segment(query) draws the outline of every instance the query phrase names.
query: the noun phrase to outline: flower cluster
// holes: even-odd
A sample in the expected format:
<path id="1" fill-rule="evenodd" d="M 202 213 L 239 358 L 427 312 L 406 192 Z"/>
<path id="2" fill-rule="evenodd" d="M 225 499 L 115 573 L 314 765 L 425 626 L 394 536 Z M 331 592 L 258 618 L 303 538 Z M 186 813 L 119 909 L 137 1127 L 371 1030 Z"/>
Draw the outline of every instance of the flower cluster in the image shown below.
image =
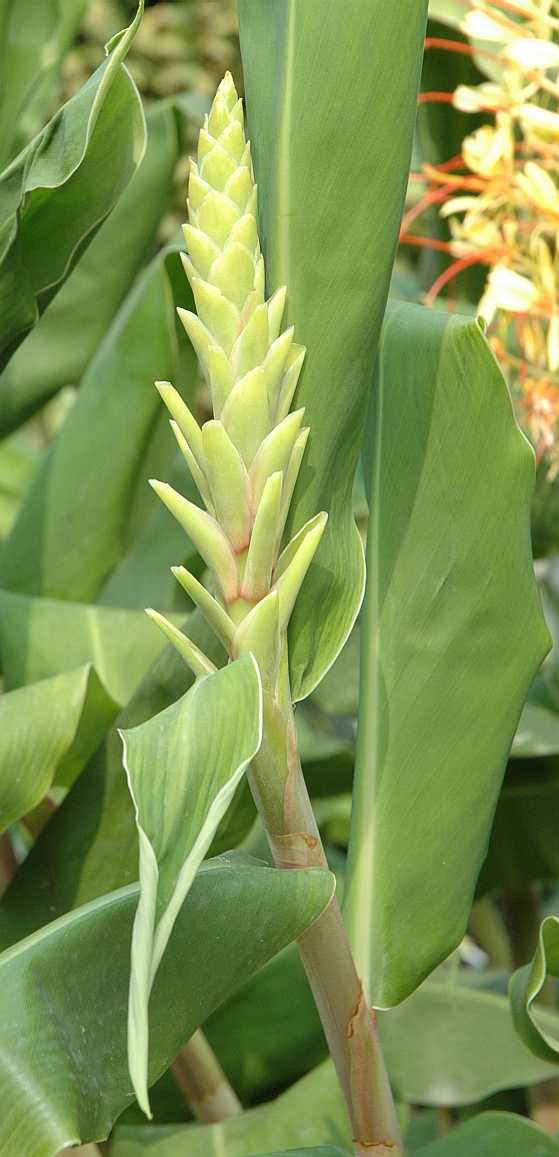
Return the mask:
<path id="1" fill-rule="evenodd" d="M 306 351 L 294 341 L 294 329 L 283 324 L 287 290 L 280 288 L 266 299 L 264 262 L 258 238 L 257 199 L 249 142 L 245 138 L 242 103 L 228 72 L 220 85 L 199 137 L 197 162 L 191 162 L 188 192 L 189 223 L 183 227 L 187 251 L 182 260 L 197 311 L 177 310 L 199 360 L 211 399 L 213 417 L 200 427 L 175 388 L 168 382 L 156 383 L 171 416 L 171 426 L 206 510 L 191 502 L 166 483 L 152 479 L 152 487 L 186 531 L 208 567 L 216 597 L 183 567 L 173 568 L 176 577 L 233 658 L 251 650 L 259 663 L 264 682 L 274 691 L 281 664 L 285 668 L 287 626 L 301 585 L 321 539 L 327 517 L 324 511 L 311 518 L 282 550 L 285 524 L 309 432 L 303 424 L 304 409 L 290 409 Z M 207 674 L 214 665 L 186 636 L 155 611 L 148 612 L 197 675 Z"/>
<path id="2" fill-rule="evenodd" d="M 439 204 L 441 216 L 449 222 L 450 243 L 437 242 L 437 248 L 445 248 L 454 259 L 426 296 L 429 304 L 452 278 L 470 265 L 481 264 L 489 269 L 479 311 L 486 321 L 492 345 L 516 388 L 520 416 L 534 444 L 538 460 L 544 459 L 555 473 L 559 468 L 559 448 L 555 442 L 559 415 L 559 304 L 558 283 L 559 177 L 559 3 L 555 0 L 465 0 L 467 8 L 461 27 L 470 39 L 470 47 L 460 42 L 427 41 L 427 47 L 471 52 L 490 79 L 476 86 L 459 85 L 452 94 L 425 94 L 425 99 L 446 99 L 461 111 L 487 115 L 490 121 L 464 139 L 460 155 L 439 166 L 422 166 L 427 192 L 403 221 L 403 241 L 417 241 L 407 228 L 429 204 Z"/>

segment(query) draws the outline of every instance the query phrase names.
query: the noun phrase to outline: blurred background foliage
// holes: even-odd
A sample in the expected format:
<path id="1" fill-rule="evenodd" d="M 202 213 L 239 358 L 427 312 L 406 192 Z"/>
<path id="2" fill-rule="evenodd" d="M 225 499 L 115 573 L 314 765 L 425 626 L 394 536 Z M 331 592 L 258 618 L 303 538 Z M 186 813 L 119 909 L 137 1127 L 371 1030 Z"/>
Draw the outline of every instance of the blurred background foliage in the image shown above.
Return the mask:
<path id="1" fill-rule="evenodd" d="M 127 66 L 141 95 L 148 129 L 146 154 L 110 213 L 93 230 L 86 250 L 0 374 L 0 649 L 5 693 L 92 663 L 115 708 L 92 732 L 69 779 L 56 780 L 43 800 L 10 829 L 1 846 L 6 890 L 0 913 L 0 938 L 5 946 L 71 908 L 136 879 L 136 835 L 112 719 L 130 727 L 180 693 L 182 674 L 142 611 L 149 604 L 182 620 L 192 609 L 169 574 L 169 565 L 183 563 L 200 574 L 203 563 L 145 483 L 154 474 L 186 482 L 153 382 L 155 377 L 173 380 L 201 419 L 208 410 L 193 354 L 175 320 L 175 304 L 188 305 L 189 293 L 178 258 L 189 152 L 209 99 L 227 67 L 242 86 L 235 0 L 177 0 L 151 3 L 127 56 Z M 559 480 L 556 469 L 554 412 L 557 372 L 547 364 L 548 346 L 537 353 L 544 390 L 535 399 L 548 423 L 543 451 L 524 403 L 526 384 L 517 328 L 503 312 L 503 325 L 491 331 L 525 426 L 540 458 L 531 532 L 545 611 L 556 644 L 531 689 L 509 760 L 467 937 L 457 953 L 402 1006 L 381 1021 L 389 1067 L 400 1101 L 409 1103 L 409 1148 L 427 1143 L 482 1109 L 513 1109 L 559 1134 L 559 1085 L 551 1066 L 529 1053 L 514 1032 L 506 990 L 509 972 L 534 954 L 541 917 L 559 913 Z M 457 190 L 441 173 L 468 175 L 463 140 L 495 122 L 495 113 L 474 103 L 467 113 L 452 96 L 460 86 L 473 90 L 487 83 L 483 56 L 465 30 L 467 0 L 436 0 L 432 7 L 406 216 L 393 279 L 393 295 L 474 314 L 487 287 L 487 259 L 449 270 L 465 253 L 440 206 Z M 8 82 L 0 99 L 3 164 L 8 165 L 64 102 L 71 101 L 104 61 L 104 44 L 133 18 L 133 0 L 28 3 L 0 8 L 0 52 Z M 294 950 L 289 948 L 210 1018 L 208 1035 L 245 1103 L 256 1104 L 297 1080 L 326 1055 L 321 1030 Z M 349 827 L 358 692 L 359 630 L 357 626 L 339 660 L 297 715 L 304 767 L 341 889 Z M 266 855 L 248 794 L 242 792 L 213 851 L 238 844 Z M 153 1093 L 156 1122 L 172 1125 L 186 1119 L 185 1103 L 169 1073 Z M 550 1032 L 559 1035 L 556 988 L 549 981 L 543 998 Z M 360 473 L 353 492 L 356 520 L 366 535 L 367 507 Z M 547 130 L 545 172 L 559 190 L 555 143 Z M 304 1092 L 305 1107 L 329 1096 L 328 1074 Z M 124 1155 L 127 1133 L 141 1118 L 129 1109 L 122 1131 Z M 555 233 L 546 242 L 552 267 L 557 261 Z M 429 1043 L 416 1054 L 401 1043 L 412 1039 Z M 547 92 L 543 105 L 553 111 L 558 98 Z"/>

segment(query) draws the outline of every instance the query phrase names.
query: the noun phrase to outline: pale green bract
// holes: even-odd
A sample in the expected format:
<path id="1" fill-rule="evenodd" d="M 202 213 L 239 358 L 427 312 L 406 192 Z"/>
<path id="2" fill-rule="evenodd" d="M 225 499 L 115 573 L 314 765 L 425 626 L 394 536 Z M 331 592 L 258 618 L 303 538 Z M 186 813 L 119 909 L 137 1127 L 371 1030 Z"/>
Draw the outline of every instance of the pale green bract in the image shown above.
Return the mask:
<path id="1" fill-rule="evenodd" d="M 328 515 L 322 513 L 311 519 L 281 552 L 284 527 L 309 432 L 303 425 L 304 410 L 289 412 L 304 358 L 304 349 L 294 342 L 293 328 L 281 329 L 287 291 L 282 287 L 266 301 L 264 263 L 259 244 L 256 213 L 257 197 L 249 145 L 245 138 L 242 107 L 230 74 L 225 75 L 199 137 L 198 160 L 191 165 L 188 202 L 190 223 L 183 228 L 188 252 L 182 259 L 193 293 L 198 315 L 180 308 L 179 315 L 196 351 L 210 391 L 214 418 L 200 427 L 172 385 L 161 381 L 157 386 L 171 414 L 174 433 L 206 508 L 205 512 L 164 483 L 153 480 L 151 484 L 188 534 L 213 574 L 216 599 L 182 568 L 174 573 L 233 656 L 252 651 L 258 659 L 265 682 L 274 683 L 286 645 L 286 630 L 298 593 L 321 538 Z M 159 615 L 154 619 L 189 663 L 190 649 Z M 195 658 L 196 674 L 200 671 L 200 655 Z"/>

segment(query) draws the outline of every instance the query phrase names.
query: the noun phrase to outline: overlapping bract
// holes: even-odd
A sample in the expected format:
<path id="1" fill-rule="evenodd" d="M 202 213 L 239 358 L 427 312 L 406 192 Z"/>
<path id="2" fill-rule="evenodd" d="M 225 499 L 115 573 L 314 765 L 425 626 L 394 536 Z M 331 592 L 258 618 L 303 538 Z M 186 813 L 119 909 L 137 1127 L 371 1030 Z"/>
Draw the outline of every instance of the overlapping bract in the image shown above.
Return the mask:
<path id="1" fill-rule="evenodd" d="M 181 568 L 175 574 L 233 656 L 252 649 L 270 680 L 276 672 L 287 625 L 299 590 L 322 535 L 327 516 L 323 512 L 308 522 L 281 554 L 285 522 L 309 432 L 303 425 L 304 410 L 289 412 L 306 351 L 294 342 L 293 328 L 282 329 L 286 290 L 281 288 L 266 301 L 264 261 L 260 249 L 257 224 L 257 194 L 248 142 L 245 138 L 242 106 L 229 73 L 225 75 L 200 135 L 197 164 L 192 161 L 188 197 L 189 223 L 183 228 L 188 252 L 182 261 L 193 292 L 197 314 L 179 308 L 179 316 L 196 351 L 209 389 L 214 417 L 201 428 L 171 383 L 158 383 L 177 440 L 206 508 L 205 512 L 164 483 L 152 481 L 154 489 L 187 532 L 212 573 L 217 599 Z M 158 616 L 156 620 L 188 661 L 189 648 Z"/>

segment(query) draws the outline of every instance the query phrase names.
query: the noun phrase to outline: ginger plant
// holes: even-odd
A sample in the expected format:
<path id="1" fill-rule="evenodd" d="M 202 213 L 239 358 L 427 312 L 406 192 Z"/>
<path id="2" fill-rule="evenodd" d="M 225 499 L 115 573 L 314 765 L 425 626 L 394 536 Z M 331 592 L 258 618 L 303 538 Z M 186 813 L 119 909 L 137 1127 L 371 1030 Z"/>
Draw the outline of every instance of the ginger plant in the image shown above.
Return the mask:
<path id="1" fill-rule="evenodd" d="M 282 325 L 287 290 L 283 287 L 266 300 L 264 262 L 258 239 L 256 188 L 242 110 L 231 76 L 225 75 L 199 138 L 197 163 L 191 166 L 188 194 L 189 223 L 184 229 L 188 255 L 182 258 L 198 314 L 179 308 L 179 315 L 198 356 L 210 393 L 214 417 L 200 427 L 174 387 L 165 381 L 156 384 L 171 415 L 171 426 L 206 509 L 201 509 L 164 482 L 153 480 L 151 485 L 194 543 L 210 571 L 212 591 L 182 567 L 173 569 L 177 579 L 215 632 L 232 660 L 251 652 L 258 664 L 263 690 L 263 739 L 249 771 L 250 784 L 278 868 L 326 867 L 326 859 L 300 767 L 289 683 L 287 628 L 295 602 L 324 530 L 328 514 L 319 510 L 285 547 L 282 540 L 289 506 L 308 437 L 313 433 L 303 425 L 304 411 L 290 409 L 305 354 L 295 341 L 293 330 Z M 338 901 L 334 898 L 316 923 L 297 942 L 344 1093 L 356 1153 L 400 1152 L 401 1139 L 377 1036 L 374 1014 L 367 1006 L 343 926 Z M 148 611 L 197 676 L 212 674 L 215 664 L 158 612 Z"/>

